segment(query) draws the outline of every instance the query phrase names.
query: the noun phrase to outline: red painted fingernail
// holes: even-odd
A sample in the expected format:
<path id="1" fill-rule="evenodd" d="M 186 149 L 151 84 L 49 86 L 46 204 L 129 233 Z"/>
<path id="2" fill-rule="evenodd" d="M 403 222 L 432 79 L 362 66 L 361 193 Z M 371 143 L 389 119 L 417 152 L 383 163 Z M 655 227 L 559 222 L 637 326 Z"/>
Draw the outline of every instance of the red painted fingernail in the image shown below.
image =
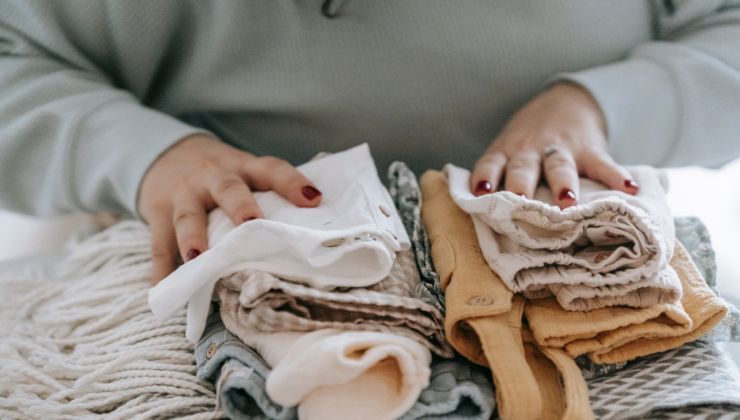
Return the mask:
<path id="1" fill-rule="evenodd" d="M 492 184 L 488 181 L 483 180 L 479 182 L 476 186 L 475 193 L 478 196 L 488 194 L 492 192 L 493 188 Z"/>
<path id="2" fill-rule="evenodd" d="M 255 216 L 247 216 L 243 218 L 243 222 L 247 222 L 258 218 Z"/>
<path id="3" fill-rule="evenodd" d="M 199 256 L 201 253 L 202 252 L 196 249 L 190 249 L 187 253 L 186 257 L 188 262 L 189 261 L 192 260 Z"/>
<path id="4" fill-rule="evenodd" d="M 322 194 L 319 190 L 312 186 L 305 186 L 301 189 L 303 194 L 308 200 L 312 200 L 319 196 L 323 195 Z"/>
<path id="5" fill-rule="evenodd" d="M 576 201 L 576 196 L 574 192 L 570 189 L 568 188 L 564 188 L 560 191 L 559 196 L 559 200 L 564 201 L 562 200 L 567 200 Z"/>
<path id="6" fill-rule="evenodd" d="M 624 181 L 624 185 L 627 189 L 628 188 L 636 190 L 639 190 L 639 185 L 634 181 L 630 179 L 625 179 Z"/>

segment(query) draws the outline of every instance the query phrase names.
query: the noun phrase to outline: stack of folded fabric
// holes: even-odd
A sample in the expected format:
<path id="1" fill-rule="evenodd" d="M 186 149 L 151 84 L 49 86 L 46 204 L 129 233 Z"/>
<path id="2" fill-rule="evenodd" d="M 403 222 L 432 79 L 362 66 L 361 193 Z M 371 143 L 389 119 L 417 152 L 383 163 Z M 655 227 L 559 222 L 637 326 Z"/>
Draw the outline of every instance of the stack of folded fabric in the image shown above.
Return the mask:
<path id="1" fill-rule="evenodd" d="M 188 337 L 196 342 L 205 331 L 212 295 L 218 299 L 221 319 L 226 328 L 257 355 L 244 353 L 264 373 L 265 409 L 279 416 L 290 416 L 294 405 L 300 418 L 398 418 L 414 407 L 422 415 L 430 410 L 415 405 L 430 381 L 432 353 L 447 359 L 454 355 L 443 334 L 443 312 L 439 301 L 420 281 L 408 236 L 388 192 L 380 181 L 366 144 L 353 149 L 317 159 L 298 168 L 325 194 L 320 208 L 300 210 L 272 192 L 255 194 L 266 218 L 234 226 L 222 212 L 216 210 L 209 215 L 209 250 L 183 266 L 150 291 L 150 306 L 157 317 L 164 318 L 188 302 Z M 230 372 L 240 371 L 231 363 Z M 218 347 L 205 353 L 218 353 Z"/>
<path id="2" fill-rule="evenodd" d="M 672 220 L 664 198 L 664 184 L 659 173 L 649 168 L 633 168 L 632 173 L 642 189 L 636 197 L 611 191 L 585 180 L 581 184 L 581 205 L 562 211 L 549 203 L 550 192 L 543 186 L 534 201 L 506 192 L 476 198 L 468 190 L 468 171 L 448 165 L 444 174 L 430 171 L 421 179 L 425 202 L 423 218 L 431 237 L 434 262 L 442 278 L 447 301 L 445 327 L 451 344 L 472 361 L 491 366 L 496 384 L 499 412 L 503 418 L 592 418 L 584 382 L 572 358 L 583 354 L 595 363 L 621 363 L 658 352 L 675 349 L 706 334 L 724 318 L 728 306 L 711 291 L 682 246 L 675 242 Z M 540 376 L 549 369 L 542 362 L 549 362 L 551 372 L 561 380 L 542 381 Z"/>

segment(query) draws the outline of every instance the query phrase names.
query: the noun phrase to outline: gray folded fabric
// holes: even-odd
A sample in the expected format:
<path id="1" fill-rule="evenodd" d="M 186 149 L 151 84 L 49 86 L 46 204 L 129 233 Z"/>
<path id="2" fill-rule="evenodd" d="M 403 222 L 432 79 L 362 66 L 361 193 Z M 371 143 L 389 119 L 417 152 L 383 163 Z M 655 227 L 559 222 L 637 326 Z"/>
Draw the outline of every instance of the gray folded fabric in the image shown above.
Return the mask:
<path id="1" fill-rule="evenodd" d="M 740 376 L 733 362 L 714 342 L 699 340 L 673 350 L 644 358 L 636 362 L 631 363 L 621 371 L 589 381 L 590 402 L 596 418 L 603 419 L 634 419 L 653 418 L 653 413 L 661 412 L 664 417 L 670 412 L 681 413 L 700 407 L 711 407 L 717 412 L 740 414 Z"/>
<path id="2" fill-rule="evenodd" d="M 426 232 L 421 221 L 421 208 L 422 200 L 421 191 L 415 175 L 404 162 L 393 162 L 389 167 L 388 172 L 389 184 L 388 189 L 411 241 L 422 283 L 427 292 L 439 303 L 438 308 L 444 311 L 444 293 L 441 288 L 439 276 L 433 266 L 431 258 L 431 247 Z"/>
<path id="3" fill-rule="evenodd" d="M 450 360 L 437 359 L 431 366 L 432 371 L 429 386 L 423 391 L 417 402 L 400 420 L 432 419 L 447 419 L 486 420 L 491 418 L 495 409 L 495 392 L 488 373 L 484 369 L 461 358 Z"/>
<path id="4" fill-rule="evenodd" d="M 267 395 L 265 388 L 265 382 L 270 369 L 266 363 L 259 355 L 226 329 L 222 323 L 218 307 L 214 304 L 211 309 L 206 330 L 195 350 L 196 363 L 198 368 L 197 377 L 216 384 L 219 408 L 231 419 L 240 420 L 274 419 L 285 420 L 298 418 L 294 407 L 284 407 L 273 402 Z"/>

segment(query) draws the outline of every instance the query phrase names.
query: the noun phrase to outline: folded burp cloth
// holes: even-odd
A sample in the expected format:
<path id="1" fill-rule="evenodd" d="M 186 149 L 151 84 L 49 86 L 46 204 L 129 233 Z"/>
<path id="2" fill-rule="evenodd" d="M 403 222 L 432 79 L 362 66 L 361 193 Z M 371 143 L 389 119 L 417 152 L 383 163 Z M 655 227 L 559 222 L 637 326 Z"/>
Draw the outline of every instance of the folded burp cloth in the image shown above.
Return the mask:
<path id="1" fill-rule="evenodd" d="M 521 292 L 530 299 L 554 295 L 565 309 L 583 311 L 619 305 L 643 307 L 678 301 L 681 295 L 680 282 L 668 262 L 673 253 L 675 237 L 672 219 L 665 197 L 666 182 L 663 173 L 646 166 L 630 167 L 629 171 L 640 186 L 640 192 L 635 196 L 609 189 L 589 179 L 581 179 L 579 205 L 562 210 L 552 205 L 552 193 L 545 185 L 538 188 L 533 200 L 505 191 L 476 197 L 469 191 L 469 171 L 447 164 L 445 170 L 449 183 L 450 193 L 458 206 L 473 217 L 479 243 L 487 262 L 513 292 Z"/>

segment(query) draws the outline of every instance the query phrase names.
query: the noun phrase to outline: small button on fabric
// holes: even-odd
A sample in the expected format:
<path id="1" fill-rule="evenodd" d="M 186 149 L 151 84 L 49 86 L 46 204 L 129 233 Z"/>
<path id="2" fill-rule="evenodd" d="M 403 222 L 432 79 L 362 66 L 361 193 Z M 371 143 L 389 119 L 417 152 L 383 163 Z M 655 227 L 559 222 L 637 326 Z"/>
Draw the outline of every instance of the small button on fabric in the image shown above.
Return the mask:
<path id="1" fill-rule="evenodd" d="M 387 217 L 391 217 L 391 213 L 385 206 L 381 205 L 379 207 L 380 212 L 385 216 Z"/>
<path id="2" fill-rule="evenodd" d="M 209 346 L 206 353 L 206 357 L 209 359 L 213 357 L 215 355 L 217 348 L 216 343 L 214 343 L 212 342 Z"/>
<path id="3" fill-rule="evenodd" d="M 322 242 L 322 246 L 330 248 L 339 246 L 340 245 L 344 242 L 344 238 L 337 238 L 328 240 Z"/>
<path id="4" fill-rule="evenodd" d="M 485 296 L 475 296 L 468 300 L 468 305 L 475 306 L 485 306 L 490 305 L 493 303 L 493 299 L 489 297 Z"/>

